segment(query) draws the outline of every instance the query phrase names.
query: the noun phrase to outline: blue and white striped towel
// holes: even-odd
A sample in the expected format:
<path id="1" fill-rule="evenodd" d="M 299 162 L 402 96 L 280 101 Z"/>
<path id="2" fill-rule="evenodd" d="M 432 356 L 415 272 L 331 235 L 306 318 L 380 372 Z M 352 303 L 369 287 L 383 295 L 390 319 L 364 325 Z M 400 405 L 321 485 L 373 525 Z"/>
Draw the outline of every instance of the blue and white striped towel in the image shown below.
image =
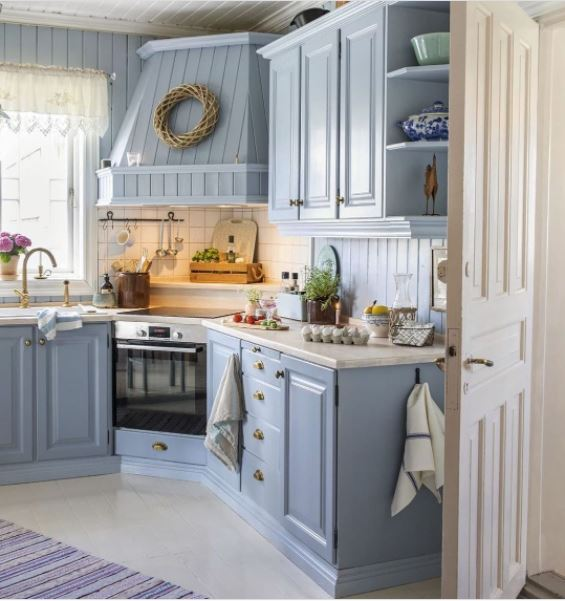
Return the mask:
<path id="1" fill-rule="evenodd" d="M 38 321 L 38 327 L 47 340 L 53 340 L 56 336 L 57 331 L 63 331 L 82 328 L 82 319 L 79 313 L 75 311 L 62 311 L 58 309 L 50 308 L 46 308 L 38 311 L 37 315 Z"/>
<path id="2" fill-rule="evenodd" d="M 406 435 L 403 460 L 401 465 L 391 509 L 392 516 L 396 515 L 410 504 L 420 489 L 422 484 L 429 489 L 441 504 L 441 498 L 439 490 L 444 484 L 444 451 L 445 433 L 444 414 L 434 401 L 431 395 L 428 383 L 416 385 L 409 397 L 407 404 L 407 412 Z"/>

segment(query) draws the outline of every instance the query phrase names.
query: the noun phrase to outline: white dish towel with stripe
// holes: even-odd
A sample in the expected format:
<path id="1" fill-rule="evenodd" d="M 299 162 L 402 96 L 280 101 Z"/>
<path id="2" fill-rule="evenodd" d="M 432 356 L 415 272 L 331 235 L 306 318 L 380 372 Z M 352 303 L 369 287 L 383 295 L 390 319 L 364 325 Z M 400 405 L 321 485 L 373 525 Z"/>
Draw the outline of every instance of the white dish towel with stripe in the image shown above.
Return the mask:
<path id="1" fill-rule="evenodd" d="M 239 441 L 240 423 L 243 418 L 243 408 L 239 359 L 238 355 L 232 354 L 228 359 L 213 405 L 207 426 L 207 431 L 204 443 L 206 447 L 215 455 L 232 471 L 239 471 Z"/>
<path id="2" fill-rule="evenodd" d="M 38 311 L 37 316 L 39 329 L 48 341 L 53 340 L 56 336 L 57 331 L 64 331 L 77 329 L 82 327 L 82 319 L 79 313 L 75 311 L 63 311 L 51 308 L 46 308 Z"/>
<path id="3" fill-rule="evenodd" d="M 440 489 L 444 483 L 444 455 L 445 427 L 444 414 L 434 401 L 431 395 L 428 383 L 416 385 L 409 396 L 407 404 L 407 413 L 406 436 L 403 459 L 398 478 L 391 509 L 392 516 L 396 515 L 410 504 L 423 484 L 433 493 L 437 500 L 441 503 Z"/>

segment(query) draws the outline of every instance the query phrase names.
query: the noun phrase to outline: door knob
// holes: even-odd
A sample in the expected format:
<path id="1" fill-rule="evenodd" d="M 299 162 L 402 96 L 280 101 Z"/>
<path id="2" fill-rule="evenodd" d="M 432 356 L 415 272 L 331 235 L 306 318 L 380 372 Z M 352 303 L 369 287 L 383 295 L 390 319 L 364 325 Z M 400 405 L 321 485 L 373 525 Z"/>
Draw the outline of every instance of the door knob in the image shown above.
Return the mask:
<path id="1" fill-rule="evenodd" d="M 257 469 L 254 473 L 253 475 L 254 479 L 259 480 L 257 481 L 262 481 L 264 480 L 264 476 L 263 472 L 259 469 Z"/>
<path id="2" fill-rule="evenodd" d="M 157 441 L 152 444 L 152 449 L 158 452 L 163 452 L 168 450 L 168 445 L 163 442 Z"/>
<path id="3" fill-rule="evenodd" d="M 439 357 L 434 360 L 435 366 L 443 372 L 445 372 L 446 368 L 446 361 L 445 357 Z"/>
<path id="4" fill-rule="evenodd" d="M 302 199 L 299 199 L 295 200 L 296 207 L 297 206 L 302 206 L 304 205 L 304 201 Z"/>
<path id="5" fill-rule="evenodd" d="M 336 196 L 336 203 L 339 204 L 344 204 L 345 202 L 345 198 L 342 196 Z"/>
<path id="6" fill-rule="evenodd" d="M 39 342 L 39 345 L 43 345 L 42 346 L 46 344 L 46 339 L 44 338 L 40 338 L 38 342 Z"/>
<path id="7" fill-rule="evenodd" d="M 298 206 L 297 201 L 298 200 L 289 199 L 289 206 Z"/>
<path id="8" fill-rule="evenodd" d="M 257 369 L 262 370 L 264 369 L 264 365 L 262 361 L 257 361 L 253 363 L 253 367 Z"/>
<path id="9" fill-rule="evenodd" d="M 254 393 L 253 394 L 253 399 L 255 400 L 259 400 L 261 401 L 265 399 L 264 393 L 262 391 L 258 390 Z"/>
<path id="10" fill-rule="evenodd" d="M 482 365 L 488 367 L 493 367 L 495 363 L 491 360 L 482 358 L 477 358 L 469 357 L 469 358 L 465 360 L 465 365 L 469 365 L 473 364 Z"/>
<path id="11" fill-rule="evenodd" d="M 277 379 L 284 378 L 284 371 L 282 370 L 278 370 L 275 372 L 275 376 Z"/>
<path id="12" fill-rule="evenodd" d="M 32 345 L 32 341 L 30 339 L 26 339 L 24 340 L 24 344 L 26 347 L 30 347 Z"/>
<path id="13" fill-rule="evenodd" d="M 264 440 L 264 434 L 262 430 L 258 429 L 256 429 L 253 434 L 253 437 L 258 440 Z"/>
<path id="14" fill-rule="evenodd" d="M 251 349 L 252 352 L 254 353 L 261 352 L 261 348 L 256 346 L 253 346 Z"/>

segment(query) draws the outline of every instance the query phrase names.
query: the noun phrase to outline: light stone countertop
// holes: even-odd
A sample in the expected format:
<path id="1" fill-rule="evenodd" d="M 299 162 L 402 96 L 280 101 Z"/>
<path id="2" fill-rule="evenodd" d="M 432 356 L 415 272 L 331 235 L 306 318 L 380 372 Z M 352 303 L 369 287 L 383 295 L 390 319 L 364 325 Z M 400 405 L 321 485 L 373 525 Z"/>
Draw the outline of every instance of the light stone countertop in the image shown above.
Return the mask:
<path id="1" fill-rule="evenodd" d="M 290 330 L 271 331 L 230 326 L 223 324 L 223 318 L 211 320 L 203 320 L 202 323 L 206 328 L 275 350 L 318 365 L 335 369 L 341 369 L 386 366 L 402 364 L 431 363 L 437 358 L 444 355 L 444 343 L 442 338 L 437 336 L 434 345 L 420 348 L 394 345 L 386 339 L 370 339 L 368 345 L 359 346 L 328 343 L 307 342 L 303 340 L 301 333 L 302 324 L 285 321 L 290 326 Z"/>

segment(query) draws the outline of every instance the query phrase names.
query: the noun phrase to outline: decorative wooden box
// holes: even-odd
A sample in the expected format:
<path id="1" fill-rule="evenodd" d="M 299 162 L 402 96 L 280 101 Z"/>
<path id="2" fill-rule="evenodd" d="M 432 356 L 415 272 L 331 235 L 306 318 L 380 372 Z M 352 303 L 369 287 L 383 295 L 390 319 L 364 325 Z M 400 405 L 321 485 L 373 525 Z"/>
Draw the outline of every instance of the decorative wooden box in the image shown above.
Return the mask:
<path id="1" fill-rule="evenodd" d="M 244 284 L 263 282 L 263 272 L 261 263 L 231 263 L 222 261 L 220 262 L 190 262 L 190 279 L 192 282 L 209 283 L 237 283 Z"/>

